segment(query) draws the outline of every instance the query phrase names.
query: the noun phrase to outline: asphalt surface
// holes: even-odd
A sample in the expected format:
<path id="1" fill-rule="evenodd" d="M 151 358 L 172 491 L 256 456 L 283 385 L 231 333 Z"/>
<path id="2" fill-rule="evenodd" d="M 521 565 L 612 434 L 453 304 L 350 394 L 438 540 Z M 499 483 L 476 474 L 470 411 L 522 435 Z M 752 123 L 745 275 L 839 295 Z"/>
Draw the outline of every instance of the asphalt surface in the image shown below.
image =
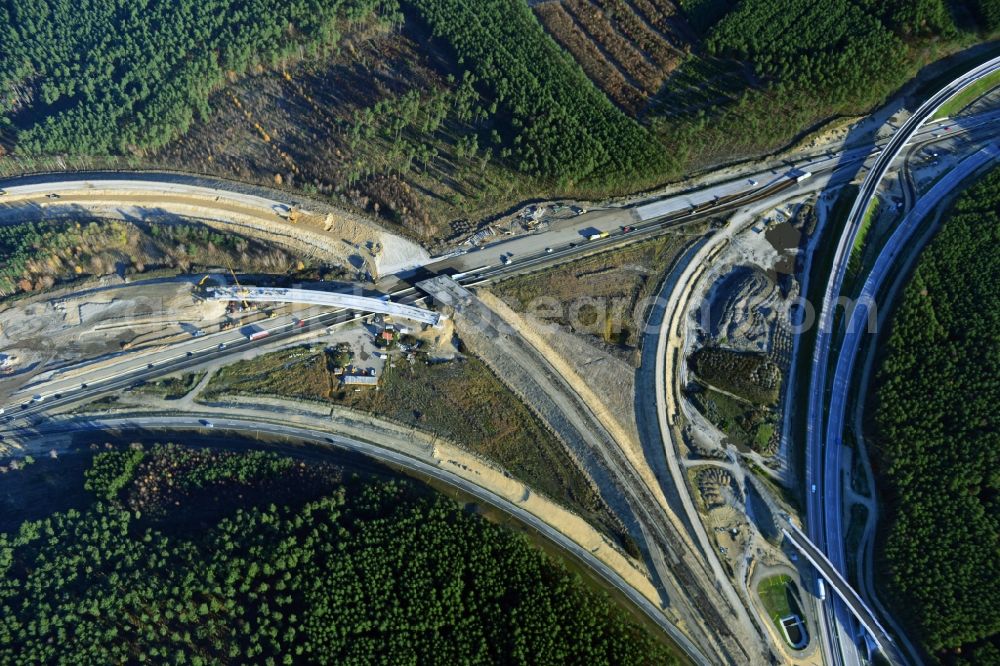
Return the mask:
<path id="1" fill-rule="evenodd" d="M 788 171 L 767 170 L 639 206 L 596 211 L 550 225 L 547 231 L 506 240 L 456 256 L 439 258 L 426 268 L 430 270 L 457 273 L 460 282 L 467 284 L 526 271 L 656 235 L 673 226 L 716 215 L 756 202 L 771 200 L 777 203 L 853 179 L 863 163 L 873 159 L 872 172 L 884 170 L 907 141 L 897 142 L 901 135 L 914 128 L 904 125 L 889 142 L 880 142 L 873 148 L 857 148 L 838 153 L 813 156 L 789 166 Z M 0 429 L 32 421 L 50 408 L 88 399 L 126 386 L 247 350 L 250 346 L 290 338 L 304 331 L 287 318 L 265 323 L 270 335 L 266 340 L 250 341 L 238 329 L 196 339 L 167 349 L 123 356 L 121 360 L 80 371 L 72 377 L 55 378 L 43 386 L 29 387 L 16 404 L 5 405 L 6 413 L 0 416 Z M 199 196 L 214 195 L 234 200 L 254 208 L 284 206 L 281 202 L 253 195 L 145 178 L 112 180 L 40 181 L 36 178 L 2 186 L 10 192 L 40 198 L 52 193 L 73 197 L 120 187 L 139 188 L 151 194 L 176 195 L 198 190 Z M 958 120 L 934 121 L 909 133 L 908 141 L 947 141 L 951 134 L 988 126 L 1000 119 L 1000 111 Z M 307 321 L 305 330 L 358 318 L 347 311 L 318 314 Z M 403 301 L 417 303 L 421 297 L 407 283 L 408 276 L 401 276 L 390 295 Z M 589 242 L 583 238 L 594 231 L 609 233 L 608 237 Z M 813 177 L 798 183 L 788 176 L 808 171 Z M 811 527 L 816 513 L 812 496 L 808 501 Z M 621 228 L 623 220 L 634 229 L 626 234 Z M 508 256 L 511 262 L 505 265 L 499 257 Z M 40 401 L 30 399 L 30 395 L 41 395 Z"/>
<path id="2" fill-rule="evenodd" d="M 454 306 L 459 324 L 467 324 L 468 343 L 496 373 L 503 374 L 521 395 L 529 396 L 539 414 L 578 456 L 593 458 L 596 465 L 588 464 L 594 474 L 607 474 L 607 480 L 596 480 L 601 489 L 611 489 L 627 503 L 616 511 L 622 516 L 632 515 L 643 538 L 651 568 L 673 611 L 680 615 L 692 639 L 716 664 L 730 663 L 734 666 L 761 662 L 751 625 L 747 633 L 734 626 L 726 600 L 714 594 L 719 584 L 702 573 L 702 560 L 687 545 L 683 536 L 663 509 L 657 497 L 588 402 L 533 344 L 489 309 L 474 295 L 446 278 L 437 278 L 422 287 L 436 294 L 436 298 Z"/>
<path id="3" fill-rule="evenodd" d="M 861 186 L 838 244 L 833 264 L 833 271 L 825 292 L 819 319 L 810 380 L 806 446 L 807 517 L 811 538 L 835 558 L 837 551 L 841 553 L 839 570 L 843 571 L 841 507 L 838 503 L 840 479 L 839 457 L 840 436 L 825 442 L 823 437 L 826 400 L 827 373 L 832 340 L 836 301 L 840 295 L 850 256 L 867 210 L 892 163 L 910 142 L 919 135 L 922 126 L 942 104 L 961 90 L 985 75 L 1000 69 L 1000 59 L 994 59 L 957 78 L 922 105 L 893 135 L 887 144 L 878 153 Z M 828 636 L 835 637 L 839 650 L 831 645 L 828 655 L 837 664 L 859 662 L 851 619 L 839 600 L 833 599 L 822 607 Z M 890 635 L 882 631 L 873 636 L 886 656 L 895 663 L 903 662 Z M 855 615 L 870 613 L 869 609 L 853 608 Z M 950 119 L 945 119 L 944 123 L 955 123 Z"/>
<path id="4" fill-rule="evenodd" d="M 187 341 L 157 350 L 122 354 L 91 365 L 57 371 L 51 378 L 25 386 L 13 396 L 0 415 L 0 430 L 30 425 L 47 411 L 100 396 L 106 393 L 129 387 L 165 374 L 173 373 L 226 357 L 240 354 L 254 347 L 297 336 L 310 331 L 359 319 L 362 315 L 345 309 L 296 318 L 289 315 L 254 323 L 252 327 L 253 331 L 266 331 L 269 335 L 264 339 L 250 340 L 245 327 L 235 328 L 218 333 L 194 337 Z M 295 321 L 305 322 L 300 327 Z"/>
<path id="5" fill-rule="evenodd" d="M 654 233 L 676 225 L 738 209 L 752 203 L 771 200 L 777 205 L 783 200 L 822 191 L 854 179 L 865 163 L 876 162 L 890 140 L 881 140 L 871 147 L 853 148 L 842 152 L 818 154 L 798 160 L 781 169 L 754 171 L 729 181 L 670 196 L 657 201 L 628 207 L 593 210 L 573 218 L 554 221 L 532 233 L 499 240 L 454 256 L 432 259 L 425 268 L 437 272 L 475 273 L 504 266 L 503 257 L 516 266 L 543 256 L 549 248 L 556 256 L 583 253 L 612 245 L 627 234 L 637 238 L 650 231 Z M 946 119 L 930 122 L 912 135 L 911 142 L 948 142 L 951 136 L 1000 121 L 1000 111 L 957 119 Z M 611 237 L 592 241 L 587 240 L 588 235 L 607 232 Z M 795 183 L 794 176 L 806 172 L 812 177 Z M 625 235 L 623 227 L 630 227 L 634 230 Z"/>
<path id="6" fill-rule="evenodd" d="M 95 178 L 84 179 L 39 181 L 23 182 L 16 178 L 8 184 L 0 183 L 0 187 L 7 191 L 0 203 L 18 197 L 29 197 L 43 200 L 53 195 L 71 201 L 104 195 L 108 193 L 131 192 L 164 196 L 194 196 L 205 199 L 238 203 L 254 209 L 272 209 L 276 213 L 289 209 L 288 203 L 253 194 L 192 183 L 130 178 L 117 178 L 96 174 Z"/>
<path id="7" fill-rule="evenodd" d="M 787 522 L 782 531 L 796 549 L 815 567 L 826 583 L 826 587 L 835 594 L 845 603 L 858 610 L 856 616 L 871 635 L 877 635 L 885 632 L 874 613 L 868 609 L 867 605 L 857 592 L 847 583 L 839 569 L 832 564 L 823 551 L 819 548 L 791 523 Z"/>
<path id="8" fill-rule="evenodd" d="M 587 215 L 569 220 L 567 229 L 526 236 L 458 256 L 440 259 L 427 267 L 428 275 L 437 272 L 454 273 L 460 284 L 471 285 L 500 277 L 534 270 L 658 235 L 673 227 L 738 209 L 751 203 L 772 199 L 776 202 L 850 180 L 856 172 L 856 162 L 869 158 L 878 148 L 848 150 L 844 158 L 821 156 L 799 165 L 813 169 L 813 177 L 798 184 L 782 175 L 761 186 L 751 187 L 747 178 L 708 188 L 695 199 L 712 203 L 697 211 L 689 210 L 684 203 L 664 217 L 633 225 L 634 230 L 626 234 L 614 226 L 608 237 L 594 241 L 583 241 L 578 229 L 590 227 Z M 14 416 L 26 417 L 39 414 L 54 406 L 97 397 L 103 393 L 212 360 L 244 351 L 252 344 L 263 344 L 294 335 L 291 318 L 256 325 L 271 334 L 269 338 L 252 343 L 239 328 L 199 338 L 163 350 L 124 354 L 87 369 L 78 368 L 61 380 L 57 375 L 43 385 L 35 380 L 5 405 L 0 405 L 6 413 L 0 416 L 0 429 Z M 164 183 L 143 179 L 137 180 L 115 179 L 116 185 L 150 192 L 216 194 L 221 197 L 235 196 L 244 204 L 258 206 L 278 206 L 280 202 L 237 192 L 223 192 L 207 187 L 172 182 Z M 929 145 L 948 141 L 951 136 L 991 126 L 1000 119 L 999 112 L 980 115 L 961 120 L 944 121 L 914 134 Z M 45 182 L 6 186 L 10 196 L 18 194 L 42 197 L 53 192 L 79 192 L 76 188 L 99 191 L 112 189 L 95 178 L 90 180 Z M 419 302 L 417 290 L 410 285 L 407 276 L 391 276 L 379 284 L 395 301 Z M 495 247 L 505 247 L 512 242 L 527 243 L 534 254 L 521 255 L 507 266 L 500 261 L 497 253 L 492 264 L 487 263 Z M 338 318 L 322 315 L 308 322 L 308 328 L 333 324 Z M 559 246 L 550 239 L 551 232 L 577 239 Z M 612 209 L 615 215 L 630 214 L 634 209 Z M 681 194 L 668 199 L 684 201 L 695 195 Z M 42 395 L 42 404 L 32 404 L 31 397 Z M 943 125 L 951 128 L 949 132 L 942 131 Z"/>
<path id="9" fill-rule="evenodd" d="M 869 333 L 869 317 L 874 314 L 873 306 L 886 278 L 907 246 L 920 223 L 940 202 L 957 189 L 962 181 L 998 157 L 997 148 L 991 144 L 963 160 L 936 183 L 916 204 L 896 228 L 880 252 L 863 286 L 847 324 L 837 360 L 828 403 L 826 433 L 828 468 L 840 472 L 843 447 L 839 444 L 844 428 L 845 414 L 850 395 L 852 373 L 862 339 Z M 827 548 L 830 560 L 841 572 L 846 570 L 844 540 L 838 537 L 846 532 L 842 523 L 843 511 L 827 517 Z M 827 501 L 831 507 L 843 506 L 841 482 L 832 482 L 827 474 Z"/>
<path id="10" fill-rule="evenodd" d="M 687 271 L 693 262 L 718 250 L 728 239 L 714 237 L 696 242 L 680 257 L 667 275 L 647 319 L 640 366 L 636 374 L 635 392 L 636 420 L 645 455 L 660 480 L 663 493 L 685 525 L 719 592 L 728 602 L 736 614 L 734 621 L 743 625 L 746 631 L 761 637 L 762 643 L 767 644 L 768 634 L 760 624 L 752 605 L 745 602 L 723 569 L 715 550 L 711 546 L 705 527 L 688 491 L 688 485 L 675 448 L 675 438 L 679 436 L 672 424 L 672 416 L 666 393 L 674 390 L 675 376 L 667 376 L 666 365 L 672 331 L 686 312 L 689 293 L 684 285 L 696 279 Z"/>
<path id="11" fill-rule="evenodd" d="M 204 434 L 210 423 L 212 432 L 226 431 L 254 437 L 264 434 L 333 447 L 362 454 L 379 461 L 392 464 L 443 482 L 503 511 L 532 528 L 575 557 L 626 597 L 668 635 L 694 663 L 711 666 L 712 662 L 675 626 L 668 621 L 657 607 L 623 580 L 618 574 L 585 549 L 525 509 L 445 469 L 395 451 L 383 448 L 371 443 L 349 438 L 336 434 L 270 420 L 221 419 L 216 416 L 185 415 L 181 416 L 158 416 L 123 418 L 88 418 L 69 425 L 63 422 L 43 424 L 37 434 L 44 449 L 46 436 L 78 432 L 83 429 L 102 430 L 195 430 Z"/>

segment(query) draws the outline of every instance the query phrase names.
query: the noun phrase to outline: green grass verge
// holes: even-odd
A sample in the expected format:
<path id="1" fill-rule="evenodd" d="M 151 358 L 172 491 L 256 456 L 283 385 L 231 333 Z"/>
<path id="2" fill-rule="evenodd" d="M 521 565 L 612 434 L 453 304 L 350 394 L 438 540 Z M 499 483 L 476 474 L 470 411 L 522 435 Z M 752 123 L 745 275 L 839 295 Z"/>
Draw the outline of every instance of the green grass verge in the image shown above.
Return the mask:
<path id="1" fill-rule="evenodd" d="M 777 575 L 765 579 L 758 584 L 758 594 L 770 617 L 778 623 L 781 617 L 785 617 L 792 613 L 788 591 L 791 580 L 788 575 Z"/>
<path id="2" fill-rule="evenodd" d="M 950 117 L 960 112 L 990 90 L 1000 85 L 1000 71 L 996 71 L 984 77 L 960 92 L 943 104 L 933 116 L 932 120 Z"/>
<path id="3" fill-rule="evenodd" d="M 849 285 L 853 284 L 861 270 L 865 244 L 873 223 L 877 219 L 880 212 L 881 204 L 879 197 L 874 197 L 870 203 L 862 220 L 860 228 L 854 240 L 848 264 L 847 273 L 845 277 L 845 290 L 849 290 Z"/>
<path id="4" fill-rule="evenodd" d="M 781 619 L 793 614 L 800 617 L 807 632 L 806 621 L 796 599 L 797 587 L 788 575 L 783 574 L 769 577 L 761 581 L 758 585 L 757 591 L 768 615 L 774 623 L 780 635 L 784 636 L 784 632 L 781 626 Z"/>
<path id="5" fill-rule="evenodd" d="M 158 396 L 168 400 L 176 400 L 184 397 L 205 377 L 205 371 L 194 373 L 188 373 L 178 376 L 168 377 L 143 384 L 135 389 L 134 392 L 144 394 Z"/>

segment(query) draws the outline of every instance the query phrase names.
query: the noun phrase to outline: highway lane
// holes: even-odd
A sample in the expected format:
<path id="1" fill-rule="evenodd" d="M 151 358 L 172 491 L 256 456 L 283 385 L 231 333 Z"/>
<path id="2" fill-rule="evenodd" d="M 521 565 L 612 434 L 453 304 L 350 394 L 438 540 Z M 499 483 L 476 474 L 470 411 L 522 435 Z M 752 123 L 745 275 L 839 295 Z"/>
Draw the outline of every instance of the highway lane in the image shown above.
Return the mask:
<path id="1" fill-rule="evenodd" d="M 883 149 L 879 150 L 874 163 L 866 175 L 838 243 L 834 258 L 832 274 L 826 288 L 820 314 L 812 362 L 813 370 L 810 380 L 808 415 L 806 435 L 807 512 L 810 534 L 816 543 L 825 544 L 828 552 L 832 544 L 842 541 L 842 532 L 834 534 L 831 530 L 838 527 L 841 507 L 828 502 L 832 486 L 839 484 L 839 469 L 830 445 L 826 447 L 827 459 L 823 460 L 823 424 L 825 413 L 825 392 L 836 300 L 840 294 L 851 251 L 871 201 L 893 161 L 913 138 L 918 135 L 921 127 L 945 101 L 983 76 L 1000 69 L 1000 57 L 977 67 L 954 80 L 924 103 L 893 135 Z M 858 660 L 850 619 L 837 599 L 822 608 L 829 627 L 837 638 L 841 651 L 852 663 Z M 873 636 L 890 659 L 900 661 L 890 636 L 884 634 Z M 822 459 L 822 473 L 818 465 Z M 829 611 L 831 606 L 833 610 L 833 619 Z"/>
<path id="2" fill-rule="evenodd" d="M 501 257 L 508 256 L 514 265 L 546 253 L 546 247 L 558 252 L 576 248 L 583 252 L 600 246 L 611 239 L 587 241 L 585 232 L 607 232 L 614 238 L 623 236 L 622 227 L 632 227 L 636 236 L 647 230 L 662 229 L 663 223 L 678 224 L 733 210 L 766 197 L 768 189 L 773 189 L 775 205 L 786 199 L 823 191 L 832 183 L 841 184 L 854 179 L 866 164 L 879 158 L 890 140 L 883 140 L 870 147 L 855 148 L 839 153 L 813 155 L 796 160 L 793 167 L 753 171 L 733 180 L 626 207 L 600 209 L 572 218 L 552 222 L 542 230 L 489 243 L 455 256 L 432 258 L 426 266 L 427 270 L 464 272 L 501 265 Z M 1000 121 L 1000 110 L 963 118 L 932 121 L 912 135 L 912 142 L 946 143 L 955 136 Z M 809 172 L 813 177 L 785 188 L 777 187 L 793 169 L 797 172 Z"/>
<path id="3" fill-rule="evenodd" d="M 106 194 L 125 191 L 167 196 L 192 196 L 213 200 L 223 200 L 242 204 L 255 209 L 285 210 L 289 205 L 284 202 L 233 190 L 176 182 L 170 182 L 109 177 L 100 177 L 89 179 L 57 180 L 19 184 L 15 181 L 8 185 L 0 184 L 8 192 L 0 202 L 14 201 L 21 198 L 46 199 L 53 195 L 74 199 L 80 196 L 98 196 Z"/>
<path id="4" fill-rule="evenodd" d="M 166 349 L 132 353 L 53 376 L 51 381 L 41 385 L 37 379 L 18 395 L 18 399 L 5 405 L 6 413 L 0 417 L 0 428 L 13 418 L 33 418 L 54 407 L 94 398 L 111 391 L 228 356 L 235 356 L 255 345 L 269 344 L 304 331 L 294 329 L 290 317 L 255 324 L 271 333 L 270 338 L 252 343 L 237 329 L 193 339 Z M 664 222 L 655 220 L 629 234 L 618 233 L 607 238 L 573 247 L 563 247 L 550 254 L 542 252 L 507 266 L 497 265 L 459 277 L 460 283 L 470 284 L 536 269 L 551 264 L 657 235 L 672 226 L 719 214 L 758 198 L 754 191 L 727 204 L 711 207 L 699 213 L 687 213 Z M 798 196 L 808 187 L 817 188 L 830 186 L 831 181 L 843 182 L 852 177 L 849 169 L 815 175 L 812 179 L 778 190 L 774 198 Z M 305 318 L 307 331 L 344 320 L 355 320 L 359 316 L 335 311 Z M 984 114 L 968 121 L 953 121 L 952 134 L 975 129 L 987 130 L 1000 114 Z M 420 299 L 415 289 L 399 281 L 391 296 L 404 302 L 419 303 Z M 946 141 L 943 137 L 936 139 L 928 131 L 924 139 L 929 142 Z M 35 393 L 44 397 L 41 403 L 29 402 Z M 36 186 L 39 192 L 51 189 L 51 183 Z"/>
<path id="5" fill-rule="evenodd" d="M 998 157 L 998 149 L 991 144 L 963 160 L 918 200 L 913 208 L 897 226 L 879 254 L 857 298 L 856 306 L 850 314 L 836 364 L 829 399 L 825 439 L 829 458 L 828 464 L 838 477 L 837 481 L 832 481 L 833 473 L 827 476 L 829 502 L 836 507 L 842 506 L 842 491 L 839 477 L 843 447 L 841 441 L 854 366 L 862 339 L 868 331 L 869 316 L 874 314 L 872 306 L 885 280 L 922 220 L 964 180 Z M 845 533 L 842 523 L 843 511 L 838 511 L 827 517 L 827 538 L 829 558 L 840 571 L 845 570 L 846 560 L 843 541 L 834 537 Z"/>
<path id="6" fill-rule="evenodd" d="M 826 586 L 846 603 L 861 610 L 857 616 L 871 635 L 877 635 L 885 632 L 874 613 L 869 610 L 860 595 L 850 586 L 837 567 L 833 566 L 820 549 L 813 543 L 790 521 L 786 521 L 782 531 L 785 536 L 799 552 L 803 554 L 816 569 L 826 582 Z"/>
<path id="7" fill-rule="evenodd" d="M 0 429 L 18 426 L 18 422 L 33 420 L 56 407 L 65 406 L 91 399 L 164 375 L 195 367 L 226 357 L 236 356 L 256 347 L 281 341 L 312 331 L 357 320 L 367 315 L 345 310 L 307 314 L 299 317 L 286 316 L 254 323 L 254 330 L 268 331 L 269 336 L 263 339 L 252 340 L 239 328 L 202 336 L 162 349 L 129 353 L 83 366 L 56 371 L 50 379 L 43 378 L 29 383 L 13 395 L 0 416 Z M 302 326 L 295 324 L 296 320 L 304 322 Z M 33 398 L 40 395 L 41 401 Z"/>
<path id="8" fill-rule="evenodd" d="M 197 365 L 201 362 L 241 353 L 254 344 L 266 344 L 295 335 L 289 317 L 256 324 L 262 329 L 271 332 L 270 338 L 252 343 L 237 329 L 196 339 L 161 350 L 137 352 L 93 364 L 88 368 L 78 367 L 52 376 L 52 381 L 40 385 L 37 378 L 19 394 L 16 400 L 1 406 L 7 410 L 0 418 L 0 427 L 11 418 L 37 415 L 53 407 L 96 397 L 111 390 Z M 542 250 L 509 265 L 482 266 L 477 263 L 488 256 L 481 251 L 465 254 L 463 258 L 471 268 L 468 274 L 458 276 L 460 282 L 467 285 L 541 268 L 556 263 L 658 235 L 674 226 L 720 214 L 760 200 L 760 189 L 740 187 L 730 202 L 710 206 L 697 213 L 684 210 L 679 214 L 637 225 L 630 235 L 618 232 L 600 240 L 563 246 L 547 254 L 541 244 L 548 242 L 544 234 L 530 237 Z M 822 156 L 812 166 L 821 172 L 805 182 L 771 187 L 775 200 L 803 195 L 809 191 L 839 184 L 853 177 L 852 169 L 845 168 L 823 172 L 818 165 L 831 164 L 835 157 Z M 949 136 L 962 132 L 987 129 L 1000 118 L 1000 113 L 988 113 L 965 120 L 941 121 L 951 123 Z M 388 293 L 394 299 L 412 303 L 421 302 L 415 289 L 399 279 Z M 341 315 L 337 311 L 307 318 L 306 330 L 336 322 Z M 935 127 L 916 134 L 928 143 L 949 140 Z M 54 187 L 52 182 L 31 185 L 31 191 L 40 196 Z M 856 150 L 852 159 L 860 159 L 878 149 Z M 456 270 L 447 260 L 429 268 Z M 43 397 L 42 403 L 30 403 L 30 397 L 37 394 Z M 156 186 L 160 184 L 136 181 L 145 185 Z"/>
<path id="9" fill-rule="evenodd" d="M 47 449 L 46 436 L 78 432 L 83 429 L 104 430 L 193 430 L 204 432 L 208 420 L 214 432 L 227 431 L 254 438 L 262 433 L 360 453 L 376 460 L 430 477 L 462 491 L 512 516 L 535 530 L 583 563 L 626 597 L 668 635 L 694 664 L 710 666 L 712 662 L 674 625 L 669 622 L 658 608 L 589 551 L 520 506 L 443 468 L 375 444 L 264 417 L 259 420 L 247 420 L 195 414 L 182 416 L 155 416 L 124 418 L 90 418 L 72 423 L 54 422 L 42 425 L 37 432 L 41 451 Z"/>
<path id="10" fill-rule="evenodd" d="M 730 236 L 724 232 L 695 243 L 679 258 L 666 277 L 646 323 L 640 367 L 636 377 L 636 421 L 649 464 L 658 472 L 665 496 L 670 499 L 675 511 L 684 521 L 699 554 L 704 560 L 717 588 L 734 610 L 739 622 L 759 636 L 762 642 L 770 649 L 769 634 L 761 625 L 754 606 L 746 602 L 724 570 L 711 543 L 701 518 L 688 490 L 688 483 L 678 457 L 677 441 L 680 435 L 674 420 L 673 400 L 668 400 L 668 392 L 677 397 L 676 385 L 677 375 L 667 369 L 668 360 L 673 361 L 670 344 L 686 313 L 691 288 L 700 275 L 697 268 L 707 266 L 729 240 Z M 669 482 L 661 476 L 660 467 L 659 462 L 669 476 Z"/>
<path id="11" fill-rule="evenodd" d="M 613 236 L 599 241 L 583 242 L 578 230 L 591 223 L 588 217 L 578 218 L 565 229 L 553 231 L 564 235 L 537 234 L 526 237 L 535 252 L 535 257 L 528 257 L 534 264 L 524 260 L 520 251 L 511 266 L 489 266 L 487 278 L 509 275 L 556 260 L 562 260 L 662 233 L 664 227 L 717 215 L 756 199 L 762 189 L 774 182 L 774 173 L 768 172 L 755 179 L 766 184 L 758 187 L 740 180 L 702 190 L 697 194 L 688 193 L 669 198 L 679 203 L 671 219 L 669 209 L 667 221 L 657 216 L 636 224 L 636 231 L 626 235 L 617 230 Z M 97 386 L 82 390 L 79 386 L 88 382 L 81 380 L 73 391 L 74 380 L 66 380 L 65 384 L 46 388 L 46 398 L 41 404 L 30 404 L 26 410 L 19 410 L 23 416 L 38 415 L 56 405 L 66 404 L 121 388 L 137 381 L 149 379 L 246 350 L 252 344 L 233 330 L 224 338 L 227 347 L 223 350 L 206 346 L 191 350 L 195 357 L 179 356 L 174 349 L 152 352 L 158 356 L 131 361 L 135 365 L 95 371 Z M 809 193 L 828 186 L 831 181 L 843 182 L 855 176 L 858 162 L 879 154 L 879 148 L 871 149 L 855 149 L 844 154 L 818 156 L 809 161 L 797 164 L 797 168 L 807 168 L 814 172 L 813 178 L 775 193 L 776 201 Z M 932 139 L 946 122 L 953 126 L 952 132 L 967 129 L 996 121 L 997 114 L 986 114 L 967 121 L 942 121 L 933 127 L 924 129 L 920 135 Z M 485 278 L 474 273 L 488 253 L 481 250 L 463 255 L 463 260 L 472 273 L 461 280 L 466 283 Z M 282 320 L 279 325 L 268 324 L 265 328 L 272 331 L 272 337 L 263 342 L 270 342 L 295 335 L 290 322 Z M 338 313 L 319 315 L 314 324 L 323 327 L 334 322 Z M 41 196 L 53 189 L 51 183 L 35 184 L 34 195 Z M 392 296 L 417 299 L 411 288 L 400 288 Z M 557 240 L 575 239 L 550 253 L 543 252 L 545 247 L 555 247 Z M 725 205 L 714 205 L 716 197 L 735 197 L 735 201 Z M 710 204 L 703 211 L 687 213 L 687 206 Z M 631 209 L 615 209 L 614 214 L 628 213 Z M 58 389 L 62 386 L 75 395 L 69 396 Z M 54 400 L 56 393 L 64 394 Z M 572 241 L 577 247 L 568 246 Z"/>
<path id="12" fill-rule="evenodd" d="M 54 407 L 94 398 L 109 391 L 195 366 L 203 362 L 241 353 L 254 344 L 266 344 L 336 322 L 346 310 L 336 310 L 331 313 L 303 316 L 304 329 L 296 329 L 291 317 L 255 322 L 252 329 L 269 332 L 267 339 L 249 341 L 242 327 L 198 338 L 163 349 L 125 354 L 91 364 L 42 374 L 25 386 L 4 406 L 6 414 L 0 416 L 0 429 L 6 421 L 35 416 Z M 681 224 L 718 213 L 718 207 L 698 213 L 685 214 L 681 220 L 652 224 L 631 234 L 605 238 L 583 246 L 567 246 L 551 253 L 541 252 L 531 259 L 508 265 L 501 264 L 456 277 L 461 284 L 475 284 L 487 279 L 514 274 L 583 254 L 604 250 L 624 242 L 633 242 L 662 232 L 666 225 Z M 414 305 L 423 302 L 422 296 L 404 280 L 395 278 L 381 283 L 394 302 Z M 725 208 L 730 209 L 755 196 L 751 195 L 726 204 Z M 42 397 L 40 401 L 31 400 L 36 395 Z"/>

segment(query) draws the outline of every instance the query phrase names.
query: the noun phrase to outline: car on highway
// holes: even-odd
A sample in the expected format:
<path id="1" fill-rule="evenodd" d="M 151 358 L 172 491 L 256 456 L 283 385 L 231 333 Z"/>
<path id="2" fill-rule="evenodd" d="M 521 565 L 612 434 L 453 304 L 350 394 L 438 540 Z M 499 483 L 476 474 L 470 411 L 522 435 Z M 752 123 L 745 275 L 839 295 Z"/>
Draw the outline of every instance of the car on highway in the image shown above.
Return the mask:
<path id="1" fill-rule="evenodd" d="M 88 388 L 88 384 L 87 383 L 83 383 L 80 385 L 80 389 L 83 390 L 87 389 Z"/>
<path id="2" fill-rule="evenodd" d="M 544 251 L 545 251 L 546 254 L 552 253 L 553 252 L 553 248 L 549 247 L 546 247 Z"/>
<path id="3" fill-rule="evenodd" d="M 816 484 L 812 484 L 811 487 L 811 491 L 812 493 L 816 493 L 817 492 L 817 488 Z"/>
<path id="4" fill-rule="evenodd" d="M 152 369 L 154 368 L 154 364 L 152 363 L 148 363 L 147 365 L 147 369 Z"/>
<path id="5" fill-rule="evenodd" d="M 199 422 L 203 427 L 208 428 L 214 428 L 214 423 L 206 419 L 200 419 Z"/>
<path id="6" fill-rule="evenodd" d="M 749 185 L 752 187 L 754 187 L 758 185 L 758 181 L 757 181 L 753 179 L 748 179 Z"/>
<path id="7" fill-rule="evenodd" d="M 628 234 L 626 233 L 630 233 L 635 230 L 635 226 L 628 225 L 623 227 L 622 228 L 622 232 Z"/>
<path id="8" fill-rule="evenodd" d="M 53 199 L 59 199 L 60 195 L 56 193 L 50 193 L 46 195 L 46 198 Z"/>
<path id="9" fill-rule="evenodd" d="M 4 196 L 8 194 L 8 193 L 6 190 L 2 189 L 0 189 L 0 196 Z"/>
<path id="10" fill-rule="evenodd" d="M 32 399 L 33 401 L 37 402 L 41 402 L 44 400 L 44 396 L 40 394 L 35 394 Z"/>
<path id="11" fill-rule="evenodd" d="M 226 348 L 226 343 L 224 342 L 220 343 L 219 342 L 218 349 L 220 349 L 221 350 Z"/>
<path id="12" fill-rule="evenodd" d="M 503 265 L 509 265 L 512 261 L 512 259 L 510 255 L 501 255 L 501 261 Z"/>

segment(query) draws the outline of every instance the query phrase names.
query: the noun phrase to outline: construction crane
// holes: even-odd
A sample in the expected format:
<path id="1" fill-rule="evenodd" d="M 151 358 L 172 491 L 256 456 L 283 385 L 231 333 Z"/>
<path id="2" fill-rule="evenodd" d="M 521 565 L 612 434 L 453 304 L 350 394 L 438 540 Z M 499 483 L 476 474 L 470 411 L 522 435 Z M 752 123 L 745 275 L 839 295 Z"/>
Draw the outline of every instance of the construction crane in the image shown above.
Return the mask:
<path id="1" fill-rule="evenodd" d="M 237 288 L 237 294 L 243 299 L 242 302 L 245 309 L 249 309 L 250 307 L 246 297 L 249 292 L 241 286 L 228 258 L 226 258 L 226 262 Z"/>

